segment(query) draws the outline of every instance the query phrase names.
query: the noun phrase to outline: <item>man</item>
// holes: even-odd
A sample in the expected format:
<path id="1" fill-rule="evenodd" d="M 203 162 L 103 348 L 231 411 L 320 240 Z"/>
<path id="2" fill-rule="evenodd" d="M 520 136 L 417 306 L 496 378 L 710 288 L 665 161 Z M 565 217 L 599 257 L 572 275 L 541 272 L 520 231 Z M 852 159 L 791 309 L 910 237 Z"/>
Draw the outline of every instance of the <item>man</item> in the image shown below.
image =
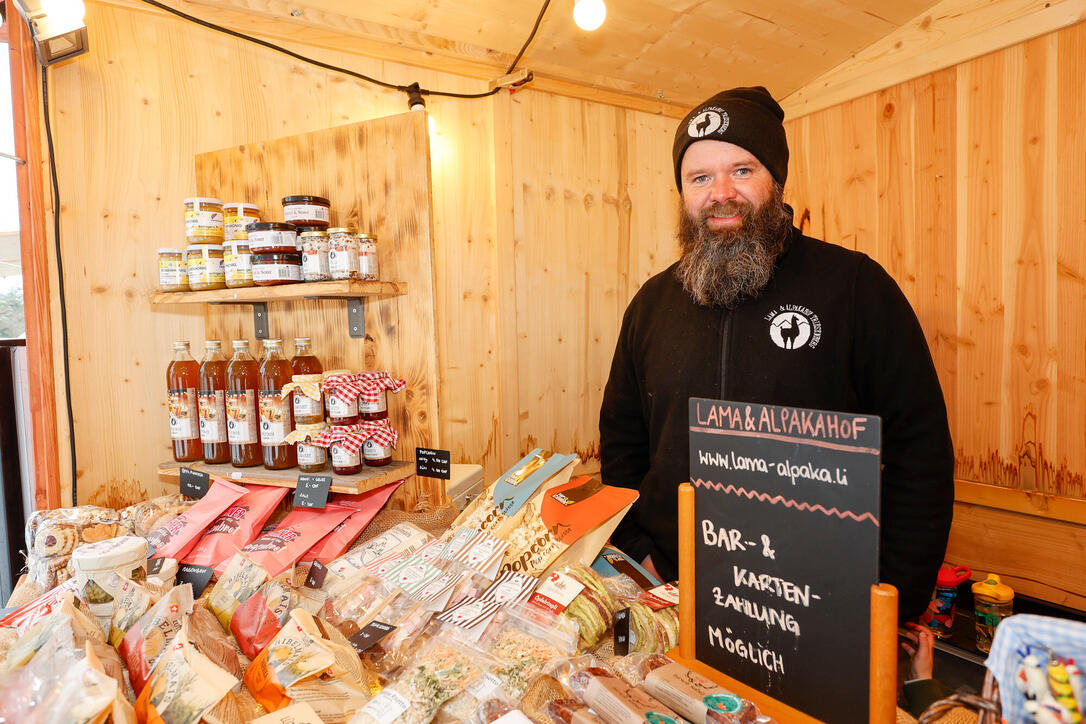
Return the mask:
<path id="1" fill-rule="evenodd" d="M 618 546 L 669 581 L 677 576 L 677 485 L 689 479 L 687 416 L 690 396 L 880 415 L 883 421 L 880 579 L 898 587 L 900 617 L 913 618 L 924 611 L 944 554 L 952 515 L 953 452 L 943 397 L 921 327 L 899 287 L 878 264 L 865 255 L 804 236 L 792 224 L 792 210 L 781 201 L 789 157 L 781 108 L 763 87 L 726 90 L 699 105 L 678 125 L 673 146 L 675 176 L 681 195 L 679 225 L 680 261 L 647 281 L 626 309 L 600 414 L 602 476 L 606 483 L 639 489 L 640 498 L 612 538 Z"/>

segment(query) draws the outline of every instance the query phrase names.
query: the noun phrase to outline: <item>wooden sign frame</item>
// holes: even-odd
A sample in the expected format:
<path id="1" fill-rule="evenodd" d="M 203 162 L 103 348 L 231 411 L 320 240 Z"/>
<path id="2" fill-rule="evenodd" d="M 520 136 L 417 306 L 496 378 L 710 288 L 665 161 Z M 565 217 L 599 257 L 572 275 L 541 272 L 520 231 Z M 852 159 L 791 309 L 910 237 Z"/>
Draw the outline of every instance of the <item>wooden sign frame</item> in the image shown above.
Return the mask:
<path id="1" fill-rule="evenodd" d="M 762 712 L 782 722 L 801 724 L 819 724 L 820 721 L 697 660 L 695 641 L 695 553 L 696 541 L 695 490 L 689 482 L 679 485 L 678 498 L 680 621 L 679 647 L 668 654 L 671 658 L 735 693 L 755 703 Z M 878 584 L 871 587 L 870 675 L 869 722 L 873 724 L 888 724 L 896 721 L 897 646 L 897 614 L 898 594 L 896 588 L 888 584 Z"/>

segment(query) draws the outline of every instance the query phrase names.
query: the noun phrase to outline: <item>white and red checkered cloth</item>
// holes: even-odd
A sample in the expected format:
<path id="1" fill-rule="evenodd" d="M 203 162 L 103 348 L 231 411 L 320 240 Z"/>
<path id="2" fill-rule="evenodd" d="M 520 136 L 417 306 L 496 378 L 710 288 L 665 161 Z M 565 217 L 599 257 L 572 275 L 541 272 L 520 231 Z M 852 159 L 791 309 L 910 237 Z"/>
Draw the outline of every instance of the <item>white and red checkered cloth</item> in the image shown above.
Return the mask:
<path id="1" fill-rule="evenodd" d="M 397 393 L 406 387 L 406 381 L 394 378 L 385 370 L 375 370 L 357 373 L 354 377 L 356 385 L 362 389 L 357 398 L 365 403 L 377 403 L 381 391 L 385 390 Z"/>
<path id="2" fill-rule="evenodd" d="M 367 440 L 371 439 L 383 446 L 395 448 L 398 441 L 398 433 L 391 425 L 387 418 L 382 420 L 361 422 L 355 425 L 332 426 L 327 430 L 319 433 L 309 444 L 326 448 L 335 443 L 351 455 L 358 453 L 362 448 Z"/>
<path id="3" fill-rule="evenodd" d="M 321 385 L 321 390 L 329 396 L 338 400 L 344 404 L 349 405 L 355 401 L 362 393 L 362 388 L 356 379 L 356 375 L 352 373 L 327 376 Z"/>

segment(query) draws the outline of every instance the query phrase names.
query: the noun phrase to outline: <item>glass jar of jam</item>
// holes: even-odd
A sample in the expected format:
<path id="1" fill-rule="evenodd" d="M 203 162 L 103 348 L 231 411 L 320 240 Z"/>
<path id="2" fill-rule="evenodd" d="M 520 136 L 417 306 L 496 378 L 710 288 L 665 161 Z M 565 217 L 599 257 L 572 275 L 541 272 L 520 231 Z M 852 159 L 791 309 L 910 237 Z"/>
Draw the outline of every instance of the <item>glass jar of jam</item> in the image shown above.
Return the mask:
<path id="1" fill-rule="evenodd" d="M 351 395 L 351 401 L 346 403 L 334 394 L 337 388 L 337 382 L 350 382 L 353 376 L 348 369 L 326 371 L 324 378 L 323 389 L 328 420 L 333 426 L 354 425 L 360 421 L 357 396 Z"/>
<path id="2" fill-rule="evenodd" d="M 337 475 L 354 475 L 362 472 L 363 468 L 361 450 L 352 453 L 339 441 L 331 443 L 329 450 L 331 458 L 333 470 Z"/>
<path id="3" fill-rule="evenodd" d="M 325 470 L 328 466 L 328 450 L 323 447 L 311 444 L 312 440 L 322 433 L 328 430 L 328 425 L 322 421 L 317 424 L 296 424 L 296 437 L 305 435 L 303 440 L 299 440 L 296 444 L 298 466 L 302 473 L 316 473 Z"/>
<path id="4" fill-rule="evenodd" d="M 222 240 L 224 235 L 224 211 L 222 201 L 218 199 L 207 197 L 194 197 L 184 199 L 185 209 L 185 223 L 186 237 L 190 242 L 198 243 Z"/>
<path id="5" fill-rule="evenodd" d="M 371 438 L 365 441 L 363 448 L 363 455 L 366 465 L 372 467 L 379 467 L 389 465 L 392 459 L 393 448 L 389 446 L 385 446 Z"/>
<path id="6" fill-rule="evenodd" d="M 157 250 L 159 271 L 159 287 L 161 291 L 166 292 L 189 291 L 187 268 L 184 257 L 184 252 L 179 248 L 162 248 Z"/>
<path id="7" fill-rule="evenodd" d="M 186 252 L 186 259 L 188 279 L 188 284 L 191 290 L 196 291 L 212 290 L 225 288 L 224 249 L 222 245 L 212 244 L 194 244 L 187 247 Z"/>
<path id="8" fill-rule="evenodd" d="M 228 242 L 239 238 L 239 232 L 245 232 L 247 226 L 260 221 L 259 207 L 253 204 L 237 202 L 224 204 L 224 240 Z"/>
<path id="9" fill-rule="evenodd" d="M 252 256 L 247 239 L 245 237 L 246 232 L 240 231 L 240 238 L 231 241 L 227 241 L 224 245 L 224 259 L 225 283 L 228 288 L 254 287 L 252 260 Z"/>
<path id="10" fill-rule="evenodd" d="M 281 222 L 259 222 L 248 225 L 245 229 L 251 252 L 255 254 L 278 252 L 297 252 L 297 233 L 294 225 Z"/>
<path id="11" fill-rule="evenodd" d="M 295 195 L 282 198 L 284 220 L 297 225 L 307 225 L 322 228 L 328 228 L 330 220 L 330 201 L 322 197 L 310 195 Z"/>
<path id="12" fill-rule="evenodd" d="M 329 269 L 332 280 L 360 280 L 358 245 L 356 235 L 352 229 L 342 228 L 334 228 L 329 230 Z"/>
<path id="13" fill-rule="evenodd" d="M 253 282 L 256 286 L 268 286 L 297 283 L 301 281 L 301 272 L 302 256 L 294 252 L 289 253 L 266 253 L 254 254 L 252 258 Z"/>
<path id="14" fill-rule="evenodd" d="M 314 374 L 294 374 L 291 380 L 294 384 L 293 405 L 293 410 L 296 423 L 309 425 L 324 423 L 324 412 L 323 397 L 320 391 L 323 374 L 318 373 Z M 316 398 L 310 396 L 305 390 L 316 390 Z"/>
<path id="15" fill-rule="evenodd" d="M 377 400 L 373 402 L 367 402 L 360 397 L 358 401 L 358 407 L 361 421 L 376 421 L 388 418 L 387 403 L 387 394 L 385 389 L 381 389 L 377 391 Z"/>
<path id="16" fill-rule="evenodd" d="M 329 267 L 329 240 L 327 232 L 320 230 L 301 232 L 299 237 L 303 255 L 302 268 L 303 280 L 307 282 L 319 282 L 331 279 Z"/>
<path id="17" fill-rule="evenodd" d="M 376 237 L 365 233 L 359 233 L 357 236 L 358 246 L 360 279 L 365 280 L 376 280 L 379 278 L 378 273 L 378 263 Z"/>

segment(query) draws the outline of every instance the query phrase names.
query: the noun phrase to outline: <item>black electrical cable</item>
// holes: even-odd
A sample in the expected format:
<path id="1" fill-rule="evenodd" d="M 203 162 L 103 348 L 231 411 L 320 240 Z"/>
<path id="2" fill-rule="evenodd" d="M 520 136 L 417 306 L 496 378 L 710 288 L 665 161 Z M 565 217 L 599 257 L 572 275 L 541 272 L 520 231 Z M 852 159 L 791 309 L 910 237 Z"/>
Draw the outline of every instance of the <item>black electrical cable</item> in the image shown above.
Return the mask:
<path id="1" fill-rule="evenodd" d="M 459 93 L 420 88 L 417 84 L 407 85 L 393 84 L 359 72 L 330 64 L 305 56 L 273 43 L 201 19 L 154 0 L 141 0 L 145 3 L 204 27 L 244 40 L 254 43 L 324 69 L 345 74 L 382 87 L 407 93 L 416 88 L 421 95 L 426 95 L 466 99 L 473 99 L 489 97 L 500 91 L 502 87 L 498 86 L 487 91 L 478 93 Z M 551 0 L 544 1 L 531 32 L 506 71 L 506 75 L 512 73 L 523 56 L 536 34 Z"/>
<path id="2" fill-rule="evenodd" d="M 70 452 L 72 483 L 72 506 L 77 506 L 77 459 L 74 426 L 74 416 L 72 406 L 69 355 L 69 339 L 63 261 L 61 249 L 59 187 L 49 109 L 48 69 L 44 65 L 41 70 L 42 76 L 42 96 L 44 121 L 49 159 L 49 163 L 53 200 L 53 216 L 55 251 L 60 302 L 63 360 Z"/>

